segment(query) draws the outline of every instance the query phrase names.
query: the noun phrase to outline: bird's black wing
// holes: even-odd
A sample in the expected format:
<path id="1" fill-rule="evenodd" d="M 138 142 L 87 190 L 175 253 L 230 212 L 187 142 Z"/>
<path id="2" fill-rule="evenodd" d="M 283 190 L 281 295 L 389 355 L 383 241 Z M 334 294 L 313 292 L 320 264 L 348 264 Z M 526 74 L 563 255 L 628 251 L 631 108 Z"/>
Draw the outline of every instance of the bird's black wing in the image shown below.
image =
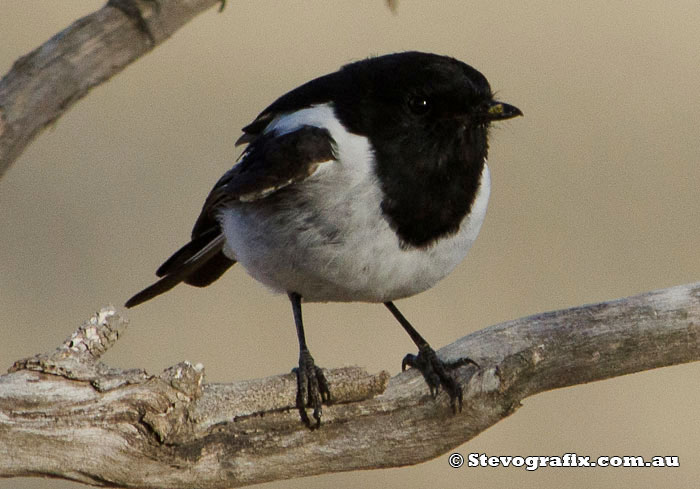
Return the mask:
<path id="1" fill-rule="evenodd" d="M 126 302 L 125 307 L 133 307 L 171 289 L 180 282 L 201 287 L 208 285 L 219 277 L 236 262 L 225 255 L 223 249 L 225 242 L 217 217 L 220 209 L 236 202 L 249 203 L 264 198 L 282 188 L 303 180 L 315 172 L 319 164 L 334 159 L 334 141 L 327 130 L 313 126 L 302 126 L 298 129 L 278 136 L 274 131 L 254 136 L 237 164 L 222 176 L 210 193 L 193 228 L 191 241 L 185 245 L 160 266 L 156 273 L 162 279 L 135 295 Z"/>

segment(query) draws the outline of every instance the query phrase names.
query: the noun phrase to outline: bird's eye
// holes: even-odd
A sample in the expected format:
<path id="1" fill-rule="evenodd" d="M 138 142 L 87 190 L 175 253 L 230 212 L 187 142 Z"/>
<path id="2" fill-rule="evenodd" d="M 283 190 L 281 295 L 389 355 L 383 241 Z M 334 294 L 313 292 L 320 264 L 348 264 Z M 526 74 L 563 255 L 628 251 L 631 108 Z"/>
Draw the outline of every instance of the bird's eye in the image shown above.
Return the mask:
<path id="1" fill-rule="evenodd" d="M 424 96 L 420 95 L 413 95 L 408 98 L 407 103 L 409 110 L 416 115 L 422 116 L 428 113 L 431 109 L 432 104 L 428 98 Z"/>

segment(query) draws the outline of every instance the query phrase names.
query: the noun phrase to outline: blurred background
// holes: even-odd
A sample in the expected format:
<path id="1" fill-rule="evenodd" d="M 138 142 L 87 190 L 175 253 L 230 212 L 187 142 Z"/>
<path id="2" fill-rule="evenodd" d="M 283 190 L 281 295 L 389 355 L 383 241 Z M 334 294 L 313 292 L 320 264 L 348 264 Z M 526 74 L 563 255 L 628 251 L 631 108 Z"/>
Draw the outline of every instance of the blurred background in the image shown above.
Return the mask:
<path id="1" fill-rule="evenodd" d="M 454 56 L 482 70 L 501 99 L 521 107 L 526 117 L 498 124 L 491 137 L 492 198 L 482 233 L 464 263 L 434 289 L 397 305 L 436 348 L 478 329 L 513 318 L 700 280 L 700 91 L 700 4 L 695 0 L 668 2 L 546 2 L 400 1 L 395 15 L 381 2 L 233 0 L 221 15 L 213 9 L 197 18 L 157 49 L 87 96 L 40 136 L 0 181 L 0 368 L 4 372 L 15 360 L 55 348 L 93 312 L 110 303 L 118 306 L 153 280 L 156 267 L 186 240 L 208 191 L 239 154 L 233 144 L 243 127 L 275 98 L 303 82 L 370 55 L 415 49 Z M 345 487 L 524 487 L 694 487 L 700 477 L 699 364 L 691 364 L 550 392 L 525 400 L 520 411 L 456 450 L 494 455 L 679 455 L 680 469 L 589 469 L 449 468 L 446 455 L 414 467 L 328 475 L 260 485 L 270 489 Z M 127 313 L 132 326 L 103 360 L 118 367 L 143 367 L 153 374 L 184 359 L 205 363 L 208 382 L 224 382 L 289 372 L 297 360 L 297 343 L 287 297 L 272 295 L 236 267 L 207 290 L 183 286 Z M 318 364 L 329 368 L 353 364 L 398 373 L 403 355 L 415 347 L 383 306 L 365 304 L 313 304 L 305 307 L 307 338 Z M 63 0 L 59 2 L 4 2 L 0 19 L 0 72 L 6 73 L 16 60 L 80 17 L 102 7 L 103 1 Z M 80 484 L 42 479 L 0 479 L 0 489 L 79 488 Z"/>

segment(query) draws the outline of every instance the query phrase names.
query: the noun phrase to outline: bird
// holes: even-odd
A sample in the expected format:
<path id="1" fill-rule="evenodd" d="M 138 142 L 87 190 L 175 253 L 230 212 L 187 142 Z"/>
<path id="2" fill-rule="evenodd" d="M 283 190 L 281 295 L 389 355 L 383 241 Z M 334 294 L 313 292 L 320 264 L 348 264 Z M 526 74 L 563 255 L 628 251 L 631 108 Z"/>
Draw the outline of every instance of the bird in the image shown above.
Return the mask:
<path id="1" fill-rule="evenodd" d="M 310 80 L 278 98 L 245 127 L 235 145 L 246 145 L 237 161 L 213 186 L 192 229 L 191 239 L 156 270 L 159 280 L 130 298 L 125 305 L 129 309 L 184 283 L 198 287 L 208 286 L 238 262 L 251 277 L 276 293 L 286 294 L 291 302 L 299 349 L 295 406 L 303 423 L 312 430 L 321 426 L 323 404 L 332 403 L 331 388 L 321 368 L 316 365 L 307 344 L 302 316 L 302 302 L 359 302 L 383 304 L 411 337 L 419 352 L 404 356 L 401 369 L 416 368 L 421 372 L 434 399 L 442 388 L 449 396 L 453 411 L 462 410 L 462 388 L 452 373 L 456 365 L 478 364 L 468 357 L 452 363 L 441 361 L 431 346 L 393 303 L 427 290 L 450 273 L 465 258 L 483 223 L 491 190 L 487 158 L 490 123 L 524 115 L 518 107 L 496 100 L 487 79 L 478 70 L 455 58 L 431 53 L 407 51 L 364 58 L 342 66 L 338 71 Z"/>

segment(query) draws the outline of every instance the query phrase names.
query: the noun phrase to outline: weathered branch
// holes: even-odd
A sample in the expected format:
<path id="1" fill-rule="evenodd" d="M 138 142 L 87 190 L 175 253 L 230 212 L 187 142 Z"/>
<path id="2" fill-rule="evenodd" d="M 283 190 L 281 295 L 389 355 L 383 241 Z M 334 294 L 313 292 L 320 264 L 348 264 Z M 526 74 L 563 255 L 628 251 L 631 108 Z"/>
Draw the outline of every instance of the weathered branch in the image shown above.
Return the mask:
<path id="1" fill-rule="evenodd" d="M 78 20 L 33 51 L 17 60 L 11 69 L 0 81 L 0 178 L 34 138 L 48 125 L 55 121 L 92 88 L 104 82 L 162 42 L 197 15 L 221 0 L 111 0 L 105 7 Z M 124 12 L 131 12 L 131 18 Z"/>
<path id="2" fill-rule="evenodd" d="M 437 456 L 468 440 L 516 410 L 525 397 L 551 389 L 589 382 L 659 367 L 700 360 L 700 282 L 609 302 L 546 313 L 493 326 L 462 338 L 438 352 L 445 360 L 468 356 L 478 361 L 482 368 L 463 367 L 458 371 L 466 393 L 463 413 L 453 416 L 445 393 L 433 401 L 419 372 L 407 371 L 388 380 L 388 374 L 369 375 L 356 367 L 330 370 L 327 374 L 337 403 L 324 408 L 324 426 L 311 432 L 301 424 L 293 405 L 296 384 L 292 374 L 229 384 L 203 384 L 203 368 L 183 362 L 154 377 L 140 370 L 120 371 L 99 363 L 99 357 L 120 335 L 127 323 L 111 310 L 103 310 L 79 329 L 59 350 L 15 363 L 9 374 L 0 377 L 0 476 L 48 475 L 104 486 L 152 488 L 222 488 L 321 473 L 414 464 Z"/>

